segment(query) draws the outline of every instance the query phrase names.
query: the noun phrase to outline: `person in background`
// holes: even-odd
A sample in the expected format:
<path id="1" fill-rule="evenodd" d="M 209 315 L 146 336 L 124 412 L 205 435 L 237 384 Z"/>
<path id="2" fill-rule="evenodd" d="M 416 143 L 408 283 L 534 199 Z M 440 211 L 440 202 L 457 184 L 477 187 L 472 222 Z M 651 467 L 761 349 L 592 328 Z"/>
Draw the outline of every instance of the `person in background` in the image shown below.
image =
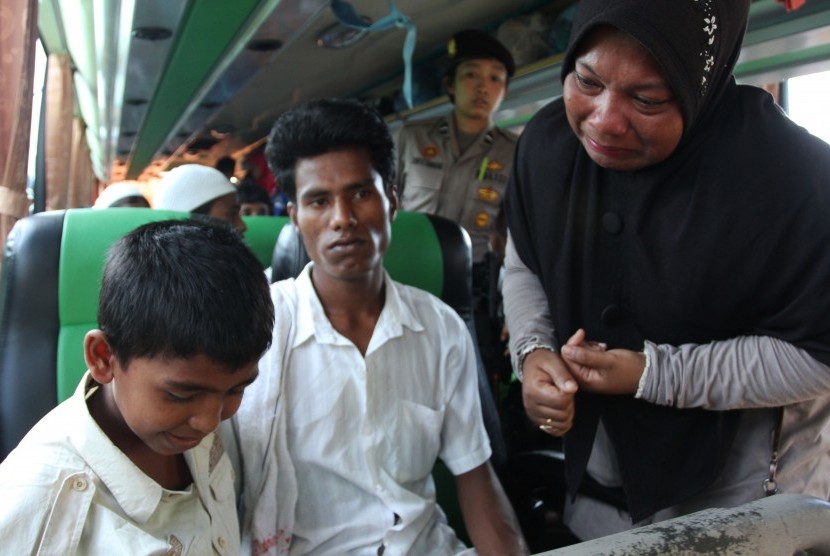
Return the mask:
<path id="1" fill-rule="evenodd" d="M 150 206 L 140 189 L 130 182 L 116 182 L 106 187 L 99 195 L 96 199 L 92 208 L 97 209 L 127 207 L 147 208 Z"/>
<path id="2" fill-rule="evenodd" d="M 272 296 L 279 308 L 272 349 L 261 359 L 259 384 L 249 391 L 235 422 L 243 465 L 245 517 L 242 530 L 255 554 L 453 554 L 465 551 L 436 502 L 432 470 L 439 456 L 456 478 L 459 501 L 468 531 L 479 554 L 512 555 L 527 552 L 517 520 L 489 463 L 491 448 L 482 422 L 473 345 L 465 324 L 452 309 L 427 292 L 392 281 L 382 266 L 398 204 L 394 184 L 394 145 L 384 121 L 373 110 L 354 101 L 326 100 L 299 105 L 280 116 L 271 131 L 266 153 L 278 180 L 290 200 L 289 216 L 299 231 L 311 261 L 298 277 L 272 284 Z"/>
<path id="3" fill-rule="evenodd" d="M 240 206 L 240 216 L 264 216 L 273 214 L 273 204 L 264 189 L 254 183 L 243 181 L 237 188 L 237 195 Z"/>
<path id="4" fill-rule="evenodd" d="M 214 167 L 222 173 L 229 180 L 234 177 L 236 167 L 236 163 L 235 159 L 229 156 L 225 156 L 217 160 Z"/>
<path id="5" fill-rule="evenodd" d="M 88 367 L 73 396 L 44 416 L 0 465 L 0 534 L 7 554 L 239 554 L 239 531 L 231 462 L 215 429 L 237 411 L 244 391 L 258 375 L 257 361 L 270 344 L 274 312 L 261 266 L 233 230 L 215 223 L 172 220 L 147 224 L 127 234 L 112 246 L 104 268 L 98 315 L 99 328 L 85 334 L 84 353 Z"/>
<path id="6" fill-rule="evenodd" d="M 437 118 L 407 123 L 396 133 L 398 182 L 402 209 L 437 214 L 459 223 L 470 233 L 473 253 L 473 280 L 476 333 L 485 365 L 490 376 L 503 358 L 499 338 L 503 324 L 498 316 L 500 300 L 497 284 L 501 258 L 489 248 L 493 234 L 499 234 L 496 224 L 514 155 L 517 136 L 494 125 L 493 117 L 507 93 L 509 81 L 516 68 L 509 51 L 496 39 L 483 32 L 471 29 L 458 32 L 448 42 L 447 53 L 449 61 L 442 80 L 453 104 L 452 113 Z M 496 237 L 495 243 L 504 243 L 504 237 Z"/>
<path id="7" fill-rule="evenodd" d="M 536 114 L 521 137 L 505 203 L 509 229 L 504 297 L 516 373 L 523 378 L 524 403 L 529 417 L 546 433 L 564 437 L 568 499 L 565 522 L 583 540 L 711 507 L 733 507 L 778 491 L 830 498 L 830 221 L 830 146 L 791 122 L 764 89 L 736 85 L 733 73 L 747 22 L 750 0 L 580 0 L 562 67 L 563 95 Z"/>
<path id="8" fill-rule="evenodd" d="M 240 208 L 236 189 L 222 173 L 214 168 L 196 164 L 186 164 L 167 172 L 157 185 L 152 208 L 181 211 L 204 215 L 227 222 L 242 234 L 247 228 L 240 216 Z"/>

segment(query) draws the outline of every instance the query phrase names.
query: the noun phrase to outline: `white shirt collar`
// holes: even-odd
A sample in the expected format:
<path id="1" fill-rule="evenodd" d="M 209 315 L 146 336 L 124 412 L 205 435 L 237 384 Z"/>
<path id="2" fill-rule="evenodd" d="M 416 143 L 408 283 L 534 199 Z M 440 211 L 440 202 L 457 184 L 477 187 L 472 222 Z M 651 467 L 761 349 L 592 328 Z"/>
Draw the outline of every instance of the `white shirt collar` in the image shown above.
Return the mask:
<path id="1" fill-rule="evenodd" d="M 85 399 L 87 387 L 92 380 L 88 370 L 72 397 L 70 403 L 83 405 L 83 409 L 76 410 L 72 415 L 79 415 L 81 420 L 74 429 L 79 432 L 71 438 L 77 451 L 110 491 L 118 503 L 129 516 L 138 523 L 144 523 L 152 516 L 161 500 L 163 491 L 161 486 L 139 469 L 120 449 L 116 447 L 90 414 Z"/>
<path id="2" fill-rule="evenodd" d="M 298 296 L 297 329 L 292 347 L 297 347 L 313 336 L 320 344 L 349 344 L 348 340 L 335 330 L 328 319 L 311 280 L 311 271 L 314 262 L 309 262 L 297 278 L 295 286 Z M 384 269 L 385 303 L 368 348 L 367 354 L 376 349 L 392 338 L 401 337 L 404 326 L 414 331 L 422 331 L 424 327 L 408 305 L 402 302 L 398 284 L 391 279 Z"/>

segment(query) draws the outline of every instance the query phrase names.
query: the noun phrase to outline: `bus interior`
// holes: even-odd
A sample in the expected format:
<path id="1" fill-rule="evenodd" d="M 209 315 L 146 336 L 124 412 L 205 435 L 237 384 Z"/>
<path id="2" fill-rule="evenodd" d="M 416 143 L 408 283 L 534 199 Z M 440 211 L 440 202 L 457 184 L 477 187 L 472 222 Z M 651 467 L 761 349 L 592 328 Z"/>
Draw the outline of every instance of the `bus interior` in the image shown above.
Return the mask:
<path id="1" fill-rule="evenodd" d="M 124 0 L 103 2 L 59 0 L 40 0 L 38 20 L 41 41 L 52 65 L 65 66 L 74 115 L 82 121 L 94 176 L 103 184 L 121 180 L 152 180 L 164 171 L 187 162 L 211 165 L 226 155 L 240 161 L 261 145 L 275 117 L 297 102 L 322 97 L 353 97 L 375 104 L 393 127 L 407 120 L 449 112 L 451 105 L 439 82 L 447 39 L 459 29 L 478 28 L 501 38 L 512 50 L 518 67 L 496 121 L 517 131 L 539 107 L 560 94 L 559 64 L 567 39 L 574 0 L 406 0 L 334 2 L 327 0 L 241 0 L 233 2 L 172 0 Z M 830 69 L 830 0 L 810 0 L 791 12 L 779 0 L 754 0 L 742 54 L 734 73 L 739 81 L 762 86 L 783 84 L 789 78 Z M 369 27 L 363 30 L 340 24 L 334 5 L 349 5 Z M 408 75 L 411 81 L 409 105 L 404 81 Z M 411 55 L 403 46 L 414 38 Z"/>
<path id="2" fill-rule="evenodd" d="M 89 207 L 107 184 L 134 179 L 151 200 L 155 181 L 165 172 L 188 162 L 213 166 L 225 156 L 235 160 L 234 177 L 239 181 L 253 168 L 251 158 L 262 149 L 272 122 L 286 109 L 302 101 L 327 97 L 357 98 L 376 106 L 393 130 L 405 122 L 449 113 L 453 107 L 441 84 L 441 70 L 446 61 L 446 41 L 459 29 L 476 28 L 497 36 L 512 51 L 518 67 L 495 119 L 497 124 L 518 133 L 537 110 L 561 94 L 560 65 L 576 0 L 233 0 L 15 0 L 37 7 L 38 60 L 32 73 L 34 88 L 26 184 L 27 210 L 12 215 L 13 221 L 38 212 Z M 787 80 L 830 70 L 830 0 L 753 0 L 742 52 L 735 71 L 737 81 L 767 88 L 787 110 Z M 537 501 L 551 530 L 536 541 L 536 552 L 573 542 L 544 504 L 546 494 L 539 491 Z M 527 444 L 538 452 L 560 448 L 531 434 Z M 500 412 L 521 412 L 521 408 L 504 405 Z M 509 405 L 509 379 L 503 386 Z"/>

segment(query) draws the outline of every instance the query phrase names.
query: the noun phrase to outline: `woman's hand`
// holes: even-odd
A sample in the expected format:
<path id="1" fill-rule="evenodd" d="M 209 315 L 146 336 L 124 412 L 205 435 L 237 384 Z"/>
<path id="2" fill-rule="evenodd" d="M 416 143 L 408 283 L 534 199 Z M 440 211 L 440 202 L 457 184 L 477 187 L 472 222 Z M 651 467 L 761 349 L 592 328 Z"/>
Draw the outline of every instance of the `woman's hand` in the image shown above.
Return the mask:
<path id="1" fill-rule="evenodd" d="M 571 375 L 566 364 L 558 354 L 546 349 L 539 349 L 527 355 L 522 366 L 523 372 L 522 390 L 524 406 L 529 418 L 545 432 L 554 436 L 562 436 L 571 429 L 574 415 L 574 396 L 578 389 L 577 383 Z"/>
<path id="2" fill-rule="evenodd" d="M 602 350 L 594 348 L 597 344 L 585 341 L 585 330 L 579 329 L 561 350 L 562 359 L 567 365 L 571 375 L 585 391 L 606 394 L 633 394 L 637 391 L 640 379 L 645 369 L 646 360 L 645 353 L 622 349 Z"/>

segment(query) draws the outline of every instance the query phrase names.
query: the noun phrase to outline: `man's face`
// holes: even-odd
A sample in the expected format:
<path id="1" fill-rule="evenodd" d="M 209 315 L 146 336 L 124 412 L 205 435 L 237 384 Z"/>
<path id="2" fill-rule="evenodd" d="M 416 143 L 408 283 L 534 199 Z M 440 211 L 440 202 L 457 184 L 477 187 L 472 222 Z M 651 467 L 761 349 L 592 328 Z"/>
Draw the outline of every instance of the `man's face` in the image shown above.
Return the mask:
<path id="1" fill-rule="evenodd" d="M 240 217 L 240 207 L 236 193 L 232 192 L 217 198 L 213 202 L 208 213 L 209 216 L 224 221 L 228 223 L 241 233 L 245 232 L 247 227 Z"/>
<path id="2" fill-rule="evenodd" d="M 391 239 L 391 225 L 397 205 L 396 194 L 387 195 L 381 177 L 373 167 L 368 151 L 358 148 L 349 148 L 299 160 L 295 168 L 296 202 L 288 204 L 288 211 L 292 221 L 298 228 L 309 256 L 315 264 L 313 275 L 316 286 L 319 280 L 357 280 L 376 279 L 382 271 L 382 261 Z"/>
<path id="3" fill-rule="evenodd" d="M 463 117 L 472 119 L 489 121 L 493 113 L 497 110 L 505 96 L 507 88 L 507 72 L 503 63 L 494 59 L 474 59 L 463 62 L 457 67 L 453 81 L 448 88 L 450 94 L 454 95 L 454 101 L 455 111 Z"/>

